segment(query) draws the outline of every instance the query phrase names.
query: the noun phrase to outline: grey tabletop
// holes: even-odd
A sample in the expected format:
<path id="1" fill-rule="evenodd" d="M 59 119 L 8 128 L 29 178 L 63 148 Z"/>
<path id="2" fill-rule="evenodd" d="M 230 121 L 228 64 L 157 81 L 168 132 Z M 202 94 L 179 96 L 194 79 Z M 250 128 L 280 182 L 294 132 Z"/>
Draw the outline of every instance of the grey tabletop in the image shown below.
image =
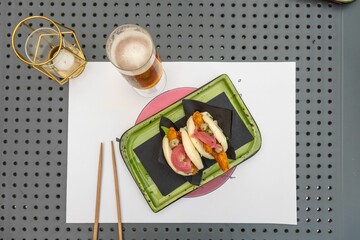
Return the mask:
<path id="1" fill-rule="evenodd" d="M 0 0 L 0 152 L 0 240 L 19 239 L 29 240 L 62 239 L 92 239 L 92 224 L 67 224 L 65 220 L 66 198 L 68 85 L 61 86 L 20 62 L 11 50 L 11 32 L 21 19 L 30 15 L 42 15 L 47 16 L 75 30 L 88 61 L 107 61 L 104 47 L 107 36 L 116 26 L 125 23 L 137 23 L 148 28 L 154 38 L 161 58 L 165 61 L 202 61 L 229 62 L 262 61 L 269 62 L 296 61 L 296 115 L 297 225 L 251 224 L 195 224 L 187 223 L 139 224 L 125 223 L 123 229 L 124 239 L 337 239 L 356 239 L 360 234 L 360 208 L 356 201 L 360 196 L 360 131 L 357 125 L 360 117 L 360 80 L 360 48 L 358 44 L 360 36 L 360 2 L 344 5 L 322 0 L 250 1 L 243 0 L 201 1 L 42 1 L 38 0 L 24 1 Z M 117 239 L 116 224 L 100 224 L 99 239 Z"/>

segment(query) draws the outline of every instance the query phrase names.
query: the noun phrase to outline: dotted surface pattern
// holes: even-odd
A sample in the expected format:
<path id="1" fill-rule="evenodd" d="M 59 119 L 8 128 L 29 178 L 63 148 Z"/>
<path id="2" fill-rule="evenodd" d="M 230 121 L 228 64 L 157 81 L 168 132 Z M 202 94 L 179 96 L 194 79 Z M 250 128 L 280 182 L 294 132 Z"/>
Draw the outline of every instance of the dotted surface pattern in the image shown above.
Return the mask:
<path id="1" fill-rule="evenodd" d="M 330 2 L 298 0 L 290 1 L 142 1 L 20 1 L 0 0 L 0 88 L 0 240 L 19 239 L 29 240 L 66 239 L 92 239 L 92 224 L 65 224 L 66 192 L 68 85 L 60 86 L 18 60 L 11 49 L 11 32 L 20 19 L 30 15 L 42 15 L 47 16 L 74 29 L 89 61 L 107 61 L 105 54 L 105 42 L 108 35 L 115 27 L 123 23 L 137 23 L 147 27 L 153 37 L 163 61 L 296 61 L 296 95 L 297 203 L 298 225 L 236 224 L 124 224 L 124 239 L 322 239 L 338 239 L 341 230 L 335 220 L 339 214 L 340 200 L 336 195 L 341 185 L 340 137 L 341 73 L 341 6 Z M 117 229 L 115 224 L 101 224 L 99 239 L 117 239 Z M 281 119 L 281 110 L 277 113 Z"/>

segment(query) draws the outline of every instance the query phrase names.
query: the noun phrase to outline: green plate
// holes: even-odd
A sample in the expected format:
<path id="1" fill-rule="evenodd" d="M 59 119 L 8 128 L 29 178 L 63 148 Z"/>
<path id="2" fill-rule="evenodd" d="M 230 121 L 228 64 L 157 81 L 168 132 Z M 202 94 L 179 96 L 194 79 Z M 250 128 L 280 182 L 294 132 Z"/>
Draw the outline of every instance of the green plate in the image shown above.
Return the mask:
<path id="1" fill-rule="evenodd" d="M 159 133 L 159 124 L 161 116 L 164 116 L 175 122 L 185 116 L 182 106 L 181 99 L 173 104 L 149 118 L 136 125 L 125 132 L 122 136 L 119 144 L 122 157 L 134 180 L 143 194 L 151 209 L 155 212 L 159 211 L 180 198 L 199 187 L 186 182 L 167 195 L 162 195 L 155 183 L 153 181 L 135 153 L 134 149 Z M 253 140 L 235 150 L 236 156 L 236 160 L 229 160 L 230 168 L 234 167 L 255 154 L 261 148 L 261 136 L 258 127 L 227 74 L 223 74 L 184 98 L 203 102 L 207 102 L 220 94 L 225 93 L 231 103 L 239 116 L 243 121 L 253 137 Z M 203 172 L 202 180 L 200 186 L 205 184 L 223 173 L 216 163 Z M 160 143 L 159 148 L 162 147 Z"/>

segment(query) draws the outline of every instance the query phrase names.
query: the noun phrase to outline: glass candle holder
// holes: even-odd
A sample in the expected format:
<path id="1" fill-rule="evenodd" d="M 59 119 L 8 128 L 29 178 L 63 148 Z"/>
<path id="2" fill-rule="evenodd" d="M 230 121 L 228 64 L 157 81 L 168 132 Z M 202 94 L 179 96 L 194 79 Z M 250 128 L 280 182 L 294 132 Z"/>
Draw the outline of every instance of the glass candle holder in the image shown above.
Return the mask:
<path id="1" fill-rule="evenodd" d="M 31 16 L 18 23 L 12 34 L 12 46 L 16 55 L 20 60 L 44 74 L 53 80 L 57 81 L 61 85 L 67 82 L 70 78 L 74 78 L 80 75 L 84 69 L 86 62 L 84 55 L 75 33 L 72 29 L 66 27 L 46 17 L 40 16 Z"/>

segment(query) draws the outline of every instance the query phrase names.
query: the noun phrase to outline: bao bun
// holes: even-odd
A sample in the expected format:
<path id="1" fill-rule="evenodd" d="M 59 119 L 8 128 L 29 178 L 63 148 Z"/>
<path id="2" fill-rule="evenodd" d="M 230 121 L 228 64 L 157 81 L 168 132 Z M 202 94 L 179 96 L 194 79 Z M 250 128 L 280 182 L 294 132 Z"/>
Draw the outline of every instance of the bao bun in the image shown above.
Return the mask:
<path id="1" fill-rule="evenodd" d="M 200 170 L 204 167 L 200 156 L 198 152 L 192 143 L 189 136 L 187 132 L 184 128 L 181 128 L 180 130 L 182 141 L 185 151 L 186 154 L 194 165 L 196 166 L 196 168 Z M 169 144 L 168 136 L 164 136 L 163 141 L 162 139 L 162 144 L 164 156 L 168 164 L 174 172 L 175 172 L 181 175 L 186 176 L 194 175 L 195 173 L 192 172 L 186 173 L 179 170 L 175 167 L 171 160 L 172 150 Z"/>
<path id="2" fill-rule="evenodd" d="M 214 136 L 218 142 L 222 147 L 224 152 L 226 152 L 228 148 L 228 145 L 227 140 L 222 130 L 214 120 L 208 112 L 202 112 L 202 117 L 205 123 L 207 123 Z M 203 146 L 203 144 L 200 140 L 193 136 L 195 129 L 195 124 L 193 120 L 192 115 L 187 121 L 187 129 L 191 140 L 193 144 L 200 154 L 200 155 L 205 157 L 209 159 L 214 159 L 214 157 L 210 154 L 206 152 Z"/>

